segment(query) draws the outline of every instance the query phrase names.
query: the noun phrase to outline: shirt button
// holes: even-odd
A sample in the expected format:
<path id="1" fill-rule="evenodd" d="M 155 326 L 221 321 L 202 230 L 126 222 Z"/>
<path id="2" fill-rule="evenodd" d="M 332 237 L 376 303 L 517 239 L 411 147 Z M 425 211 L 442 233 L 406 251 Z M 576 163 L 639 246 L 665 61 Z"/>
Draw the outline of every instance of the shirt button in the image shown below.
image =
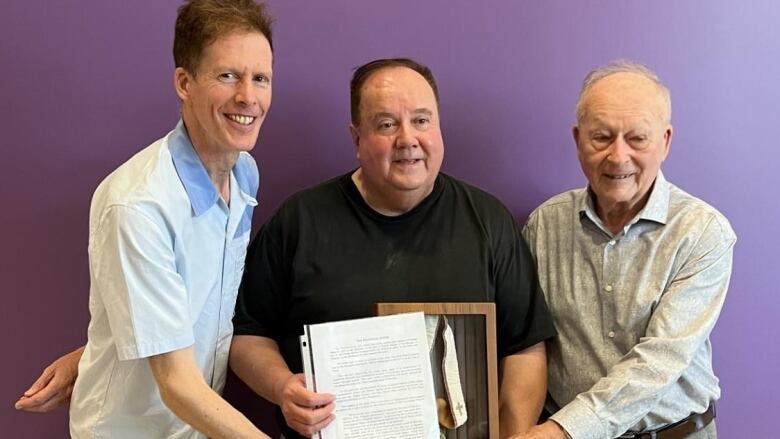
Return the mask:
<path id="1" fill-rule="evenodd" d="M 612 285 L 607 285 L 606 284 L 605 289 L 607 292 L 611 292 L 613 289 Z"/>
<path id="2" fill-rule="evenodd" d="M 616 334 L 615 333 L 614 331 L 609 331 L 608 334 L 607 334 L 609 338 L 614 338 Z"/>

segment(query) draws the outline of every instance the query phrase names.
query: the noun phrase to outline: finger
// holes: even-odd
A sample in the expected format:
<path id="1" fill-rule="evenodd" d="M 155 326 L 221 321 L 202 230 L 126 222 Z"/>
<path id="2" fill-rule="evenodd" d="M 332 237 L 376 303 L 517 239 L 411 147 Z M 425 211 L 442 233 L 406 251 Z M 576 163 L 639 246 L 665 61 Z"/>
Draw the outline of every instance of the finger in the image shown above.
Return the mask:
<path id="1" fill-rule="evenodd" d="M 288 423 L 292 422 L 303 425 L 310 426 L 315 425 L 322 422 L 332 415 L 332 414 L 336 406 L 332 403 L 321 407 L 313 408 L 297 406 L 293 404 L 289 404 L 284 407 L 283 412 Z"/>
<path id="2" fill-rule="evenodd" d="M 19 402 L 21 402 L 23 407 L 30 408 L 36 406 L 42 406 L 59 395 L 60 399 L 63 399 L 69 397 L 68 385 L 64 387 L 53 384 L 51 384 L 31 394 L 31 396 L 23 396 Z"/>
<path id="3" fill-rule="evenodd" d="M 68 386 L 63 383 L 56 382 L 52 380 L 44 387 L 31 394 L 28 398 L 34 401 L 34 402 L 42 404 L 51 399 L 63 393 L 67 392 Z"/>
<path id="4" fill-rule="evenodd" d="M 29 398 L 24 396 L 15 403 L 15 408 L 18 410 L 33 412 L 39 412 L 42 405 L 49 401 L 49 399 L 33 398 Z"/>
<path id="5" fill-rule="evenodd" d="M 28 397 L 31 396 L 47 385 L 53 377 L 53 374 L 49 368 L 46 368 L 39 377 L 23 394 L 23 395 Z"/>
<path id="6" fill-rule="evenodd" d="M 59 397 L 52 398 L 43 404 L 39 407 L 37 412 L 43 413 L 52 411 L 67 404 L 69 397 L 65 397 L 62 395 L 57 396 Z"/>
<path id="7" fill-rule="evenodd" d="M 292 400 L 296 405 L 313 408 L 318 406 L 322 406 L 333 403 L 335 399 L 334 395 L 326 393 L 316 393 L 301 387 L 302 388 L 295 388 L 292 394 Z"/>
<path id="8" fill-rule="evenodd" d="M 19 400 L 15 402 L 14 406 L 16 410 L 27 410 L 26 397 L 22 396 Z"/>
<path id="9" fill-rule="evenodd" d="M 315 424 L 311 425 L 304 424 L 298 423 L 292 424 L 288 423 L 288 425 L 300 434 L 307 436 L 311 436 L 326 427 L 335 419 L 335 415 L 331 415 L 325 419 Z"/>
<path id="10" fill-rule="evenodd" d="M 42 405 L 34 404 L 36 405 L 25 405 L 19 403 L 18 402 L 16 406 L 17 410 L 29 412 L 34 413 L 46 413 L 59 406 L 60 405 L 50 400 Z"/>
<path id="11" fill-rule="evenodd" d="M 69 403 L 73 388 L 73 386 L 68 386 L 60 392 L 58 392 L 47 399 L 41 398 L 39 393 L 34 397 L 29 398 L 23 397 L 14 405 L 19 410 L 38 413 L 43 413 L 48 412 L 66 404 Z"/>

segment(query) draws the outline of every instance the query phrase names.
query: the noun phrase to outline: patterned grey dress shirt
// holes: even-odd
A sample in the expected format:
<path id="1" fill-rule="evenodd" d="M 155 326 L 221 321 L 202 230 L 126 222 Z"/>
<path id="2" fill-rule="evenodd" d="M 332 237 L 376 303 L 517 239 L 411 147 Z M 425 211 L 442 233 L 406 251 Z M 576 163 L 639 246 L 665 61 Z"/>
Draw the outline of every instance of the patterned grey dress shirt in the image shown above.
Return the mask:
<path id="1" fill-rule="evenodd" d="M 724 302 L 731 272 L 733 247 L 736 237 L 726 218 L 709 205 L 667 182 L 660 171 L 646 206 L 620 233 L 613 235 L 597 216 L 589 189 L 577 189 L 551 198 L 532 213 L 523 232 L 538 265 L 539 278 L 559 335 L 548 342 L 549 392 L 557 411 L 552 417 L 575 439 L 615 438 L 627 431 L 647 431 L 678 421 L 694 413 L 701 413 L 720 396 L 719 381 L 712 371 L 710 334 Z"/>

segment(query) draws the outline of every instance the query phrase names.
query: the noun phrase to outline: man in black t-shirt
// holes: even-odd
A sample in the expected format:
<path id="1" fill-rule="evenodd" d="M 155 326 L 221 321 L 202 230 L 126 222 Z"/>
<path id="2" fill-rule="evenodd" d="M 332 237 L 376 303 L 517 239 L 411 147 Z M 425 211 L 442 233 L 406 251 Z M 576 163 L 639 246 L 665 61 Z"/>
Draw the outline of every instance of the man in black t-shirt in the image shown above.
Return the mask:
<path id="1" fill-rule="evenodd" d="M 370 316 L 376 302 L 496 302 L 499 363 L 500 437 L 526 431 L 536 423 L 546 392 L 546 360 L 544 340 L 556 334 L 538 284 L 532 259 L 509 211 L 493 196 L 439 172 L 444 152 L 438 116 L 438 94 L 431 70 L 409 59 L 376 60 L 357 69 L 351 82 L 352 136 L 357 149 L 358 169 L 301 192 L 287 200 L 261 230 L 250 247 L 237 303 L 230 366 L 254 391 L 281 407 L 283 436 L 290 439 L 317 432 L 333 420 L 334 396 L 307 391 L 303 379 L 298 341 L 303 325 Z"/>

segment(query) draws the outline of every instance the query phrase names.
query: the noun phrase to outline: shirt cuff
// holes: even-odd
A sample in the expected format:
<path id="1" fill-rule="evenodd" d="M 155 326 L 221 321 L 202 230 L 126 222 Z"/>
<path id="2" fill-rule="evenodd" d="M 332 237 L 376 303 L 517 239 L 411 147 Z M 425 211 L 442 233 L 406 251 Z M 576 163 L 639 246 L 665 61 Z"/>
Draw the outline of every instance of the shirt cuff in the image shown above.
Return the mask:
<path id="1" fill-rule="evenodd" d="M 140 359 L 175 351 L 194 345 L 194 339 L 192 334 L 187 333 L 173 339 L 137 344 L 133 344 L 121 346 L 117 346 L 117 356 L 120 361 L 124 361 Z"/>
<path id="2" fill-rule="evenodd" d="M 600 420 L 588 405 L 578 399 L 574 400 L 562 408 L 549 418 L 560 425 L 572 439 L 599 439 L 607 437 L 607 433 Z"/>

